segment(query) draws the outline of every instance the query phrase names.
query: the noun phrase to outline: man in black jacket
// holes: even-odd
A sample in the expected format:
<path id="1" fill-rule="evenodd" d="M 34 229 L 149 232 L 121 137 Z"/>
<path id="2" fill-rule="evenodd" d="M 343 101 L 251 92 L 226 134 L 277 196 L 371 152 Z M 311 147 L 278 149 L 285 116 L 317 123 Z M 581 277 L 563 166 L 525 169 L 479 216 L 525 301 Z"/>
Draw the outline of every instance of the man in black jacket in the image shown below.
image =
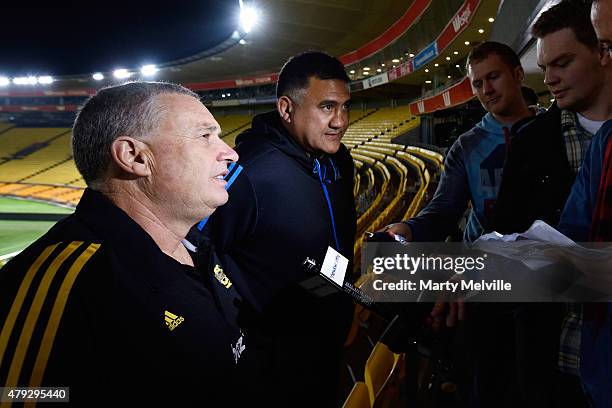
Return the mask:
<path id="1" fill-rule="evenodd" d="M 339 293 L 318 299 L 300 287 L 300 283 L 313 277 L 302 265 L 307 257 L 321 264 L 329 247 L 352 260 L 356 220 L 353 192 L 353 164 L 349 151 L 340 143 L 349 123 L 350 95 L 347 76 L 342 65 L 338 60 L 323 53 L 313 51 L 294 56 L 282 67 L 277 86 L 277 110 L 254 117 L 251 128 L 237 138 L 237 147 L 244 169 L 231 186 L 229 203 L 211 217 L 207 225 L 207 232 L 221 253 L 228 254 L 244 281 L 236 282 L 261 313 L 256 328 L 268 339 L 258 345 L 268 357 L 261 361 L 261 381 L 269 382 L 268 397 L 271 404 L 334 406 L 342 346 L 352 319 L 352 303 Z"/>
<path id="2" fill-rule="evenodd" d="M 248 343 L 237 323 L 240 299 L 210 246 L 201 245 L 197 253 L 188 251 L 181 241 L 193 224 L 227 201 L 224 178 L 228 162 L 237 160 L 237 154 L 219 139 L 220 126 L 192 91 L 175 84 L 136 82 L 102 89 L 83 106 L 74 125 L 72 143 L 76 165 L 88 186 L 73 215 L 66 218 L 0 270 L 0 385 L 7 387 L 69 386 L 69 401 L 76 406 L 110 406 L 119 403 L 154 405 L 162 402 L 183 405 L 231 405 L 232 398 L 247 395 L 237 375 L 250 351 Z"/>

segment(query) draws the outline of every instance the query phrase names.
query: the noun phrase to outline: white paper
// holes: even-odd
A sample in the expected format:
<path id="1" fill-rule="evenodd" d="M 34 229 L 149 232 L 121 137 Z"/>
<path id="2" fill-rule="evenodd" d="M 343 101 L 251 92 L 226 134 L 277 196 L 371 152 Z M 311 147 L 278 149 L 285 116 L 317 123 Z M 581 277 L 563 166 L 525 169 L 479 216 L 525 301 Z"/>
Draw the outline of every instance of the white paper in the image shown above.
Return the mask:
<path id="1" fill-rule="evenodd" d="M 342 255 L 329 246 L 325 257 L 323 263 L 320 273 L 328 278 L 341 287 L 343 286 L 345 276 L 348 265 L 348 259 Z"/>

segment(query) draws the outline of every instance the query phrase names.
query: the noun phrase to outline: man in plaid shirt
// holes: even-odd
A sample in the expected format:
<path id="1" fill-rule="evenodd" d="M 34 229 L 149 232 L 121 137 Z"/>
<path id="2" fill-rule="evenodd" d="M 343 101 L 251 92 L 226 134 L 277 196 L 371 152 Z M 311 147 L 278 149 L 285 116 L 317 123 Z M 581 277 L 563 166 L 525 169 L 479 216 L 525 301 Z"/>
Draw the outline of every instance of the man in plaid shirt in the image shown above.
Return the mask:
<path id="1" fill-rule="evenodd" d="M 567 235 L 576 240 L 583 241 L 608 242 L 612 241 L 612 89 L 612 71 L 612 0 L 594 0 L 591 12 L 591 18 L 599 41 L 602 65 L 606 70 L 608 77 L 601 85 L 606 98 L 602 110 L 607 111 L 606 117 L 607 121 L 596 134 L 586 154 L 583 165 L 578 175 L 560 220 L 559 229 Z M 612 303 L 592 303 L 585 305 L 583 314 L 575 316 L 562 341 L 560 357 L 566 363 L 574 361 L 583 386 L 596 407 L 612 407 L 612 371 Z"/>
<path id="2" fill-rule="evenodd" d="M 507 157 L 493 218 L 493 230 L 506 233 L 526 230 L 535 220 L 542 219 L 556 228 L 574 181 L 593 137 L 607 118 L 610 89 L 605 66 L 606 56 L 602 53 L 590 19 L 590 7 L 580 2 L 561 2 L 542 13 L 532 28 L 532 33 L 537 39 L 538 64 L 544 72 L 545 82 L 556 101 L 546 112 L 513 126 L 510 150 Z M 549 405 L 579 407 L 588 405 L 579 379 L 582 315 L 581 305 L 568 305 L 564 319 L 560 320 L 557 305 L 526 305 L 523 312 L 515 314 L 516 326 L 538 334 L 537 341 L 518 349 L 527 350 L 523 359 L 533 366 L 526 375 L 541 378 L 540 388 L 551 387 Z M 553 365 L 547 361 L 556 361 L 556 367 L 538 366 L 538 362 Z M 524 322 L 542 322 L 545 327 Z"/>

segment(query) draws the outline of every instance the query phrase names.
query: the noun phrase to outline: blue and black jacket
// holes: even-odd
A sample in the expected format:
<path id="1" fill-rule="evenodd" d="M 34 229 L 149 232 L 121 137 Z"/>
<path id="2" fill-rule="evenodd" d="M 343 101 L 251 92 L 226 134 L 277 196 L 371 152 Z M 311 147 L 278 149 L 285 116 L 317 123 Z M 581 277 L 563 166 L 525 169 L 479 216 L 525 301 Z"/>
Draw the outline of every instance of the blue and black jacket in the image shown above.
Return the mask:
<path id="1" fill-rule="evenodd" d="M 352 320 L 353 303 L 341 293 L 317 299 L 300 287 L 299 283 L 313 276 L 301 265 L 307 257 L 315 260 L 321 265 L 328 247 L 332 246 L 352 262 L 356 225 L 356 213 L 353 195 L 353 163 L 349 152 L 343 144 L 337 154 L 309 156 L 285 129 L 276 111 L 254 117 L 251 128 L 238 137 L 236 149 L 240 157 L 238 164 L 244 167 L 229 189 L 229 201 L 209 218 L 205 231 L 225 259 L 232 280 L 244 296 L 261 313 L 257 325 L 266 340 L 261 346 L 268 353 L 268 370 L 262 368 L 262 375 L 271 374 L 277 382 L 287 385 L 284 391 L 293 396 L 312 394 L 314 388 L 321 398 L 333 388 L 338 378 L 336 370 L 342 346 Z"/>

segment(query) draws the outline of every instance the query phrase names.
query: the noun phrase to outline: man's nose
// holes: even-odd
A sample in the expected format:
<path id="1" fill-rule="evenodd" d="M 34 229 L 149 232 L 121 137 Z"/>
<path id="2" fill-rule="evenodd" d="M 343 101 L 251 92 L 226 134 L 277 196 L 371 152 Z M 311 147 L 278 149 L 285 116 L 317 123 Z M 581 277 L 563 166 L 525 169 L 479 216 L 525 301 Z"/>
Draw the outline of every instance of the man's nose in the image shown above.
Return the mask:
<path id="1" fill-rule="evenodd" d="M 348 111 L 347 111 L 343 109 L 339 109 L 334 114 L 330 123 L 330 127 L 335 128 L 342 128 L 347 126 L 348 120 Z"/>
<path id="2" fill-rule="evenodd" d="M 239 157 L 236 151 L 230 147 L 225 142 L 221 140 L 221 147 L 220 152 L 218 156 L 218 160 L 221 161 L 226 160 L 224 161 L 237 162 L 239 158 Z"/>

